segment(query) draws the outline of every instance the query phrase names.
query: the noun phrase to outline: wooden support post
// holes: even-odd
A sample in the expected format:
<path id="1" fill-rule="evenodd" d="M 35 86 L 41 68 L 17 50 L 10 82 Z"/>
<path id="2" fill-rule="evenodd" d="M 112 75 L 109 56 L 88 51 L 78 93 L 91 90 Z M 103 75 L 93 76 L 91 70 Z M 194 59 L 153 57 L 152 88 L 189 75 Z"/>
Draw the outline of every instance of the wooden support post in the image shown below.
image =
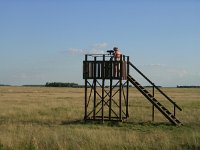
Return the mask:
<path id="1" fill-rule="evenodd" d="M 93 69 L 94 73 L 94 105 L 93 108 L 94 106 L 93 117 L 94 121 L 96 118 L 96 57 L 94 57 L 94 71 Z"/>
<path id="2" fill-rule="evenodd" d="M 111 120 L 111 116 L 112 104 L 112 83 L 113 77 L 112 76 L 112 72 L 114 65 L 113 67 L 112 59 L 110 59 L 110 65 L 109 63 L 110 69 L 109 67 L 110 73 L 110 91 L 109 104 L 109 120 Z"/>
<path id="3" fill-rule="evenodd" d="M 122 63 L 122 56 L 121 54 L 120 61 L 120 71 L 119 69 L 120 73 L 120 85 L 119 89 L 120 87 L 119 92 L 119 118 L 121 122 L 122 120 L 122 70 L 123 72 Z"/>
<path id="4" fill-rule="evenodd" d="M 153 104 L 152 106 L 152 120 L 154 123 L 154 119 L 155 113 L 154 114 L 155 108 Z M 155 92 L 155 90 L 154 85 L 153 83 L 153 88 L 152 95 L 154 98 Z"/>
<path id="5" fill-rule="evenodd" d="M 127 83 L 127 89 L 126 93 L 127 91 L 126 96 L 126 118 L 130 117 L 129 116 L 128 110 L 129 96 L 129 80 L 127 80 L 127 77 L 126 77 Z M 128 75 L 129 75 L 129 56 L 127 56 L 127 65 L 126 63 L 127 67 L 127 72 L 126 76 Z"/>
<path id="6" fill-rule="evenodd" d="M 89 76 L 85 76 L 85 112 L 84 119 L 86 122 L 87 116 L 87 77 Z M 85 55 L 85 61 L 87 61 L 87 55 Z"/>
<path id="7" fill-rule="evenodd" d="M 174 103 L 174 116 L 176 116 L 176 107 Z"/>
<path id="8" fill-rule="evenodd" d="M 105 86 L 105 82 L 104 71 L 105 67 L 104 69 L 105 63 L 105 55 L 103 55 L 103 61 L 102 65 L 101 69 L 102 67 L 101 73 L 102 71 L 102 122 L 104 122 L 104 92 L 105 88 L 104 90 Z"/>

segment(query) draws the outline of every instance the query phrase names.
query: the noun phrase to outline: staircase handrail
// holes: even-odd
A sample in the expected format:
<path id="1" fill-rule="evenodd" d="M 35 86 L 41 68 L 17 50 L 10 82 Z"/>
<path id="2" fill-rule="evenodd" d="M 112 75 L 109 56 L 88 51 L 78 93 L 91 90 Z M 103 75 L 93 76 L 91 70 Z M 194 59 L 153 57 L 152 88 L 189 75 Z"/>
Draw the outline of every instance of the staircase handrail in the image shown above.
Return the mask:
<path id="1" fill-rule="evenodd" d="M 169 101 L 173 104 L 174 104 L 175 108 L 176 107 L 181 111 L 183 110 L 175 103 L 177 102 L 175 102 L 170 98 L 157 86 L 149 79 L 136 67 L 129 61 L 130 62 L 128 62 L 131 67 L 133 68 L 142 76 L 154 87 Z"/>

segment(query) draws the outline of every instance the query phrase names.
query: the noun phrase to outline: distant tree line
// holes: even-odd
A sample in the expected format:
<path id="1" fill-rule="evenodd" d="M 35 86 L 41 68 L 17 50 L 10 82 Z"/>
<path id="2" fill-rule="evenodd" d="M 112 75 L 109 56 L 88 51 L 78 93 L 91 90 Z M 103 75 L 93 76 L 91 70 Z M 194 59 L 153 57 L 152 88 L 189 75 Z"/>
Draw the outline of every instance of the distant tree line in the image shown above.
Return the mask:
<path id="1" fill-rule="evenodd" d="M 1 84 L 0 85 L 1 86 L 9 86 L 11 85 Z"/>
<path id="2" fill-rule="evenodd" d="M 200 88 L 200 86 L 181 86 L 177 85 L 177 88 Z"/>
<path id="3" fill-rule="evenodd" d="M 79 85 L 76 83 L 69 83 L 55 82 L 47 82 L 45 85 L 45 87 L 76 87 L 74 88 L 84 87 L 80 85 Z"/>

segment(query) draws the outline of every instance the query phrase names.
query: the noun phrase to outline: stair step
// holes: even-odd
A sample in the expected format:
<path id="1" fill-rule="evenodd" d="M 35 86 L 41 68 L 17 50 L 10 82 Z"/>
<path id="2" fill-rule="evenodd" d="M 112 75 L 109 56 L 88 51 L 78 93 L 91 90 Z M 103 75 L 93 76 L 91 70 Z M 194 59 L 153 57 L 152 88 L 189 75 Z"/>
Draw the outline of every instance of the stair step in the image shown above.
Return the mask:
<path id="1" fill-rule="evenodd" d="M 157 102 L 156 104 L 160 106 L 162 106 L 161 103 Z"/>
<path id="2" fill-rule="evenodd" d="M 150 98 L 155 102 L 157 102 L 157 101 L 154 97 Z"/>
<path id="3" fill-rule="evenodd" d="M 171 115 L 171 117 L 176 123 L 177 124 L 181 124 L 181 123 L 178 119 L 177 120 L 175 116 Z"/>
<path id="4" fill-rule="evenodd" d="M 144 89 L 144 87 L 140 85 L 137 86 L 140 87 L 142 89 Z"/>
<path id="5" fill-rule="evenodd" d="M 146 93 L 150 93 L 145 89 L 142 90 Z"/>
<path id="6" fill-rule="evenodd" d="M 164 110 L 167 110 L 164 106 L 160 107 Z"/>
<path id="7" fill-rule="evenodd" d="M 177 119 L 176 118 L 176 122 L 180 124 L 181 122 Z"/>
<path id="8" fill-rule="evenodd" d="M 151 98 L 154 97 L 149 93 L 150 94 L 146 94 Z"/>
<path id="9" fill-rule="evenodd" d="M 175 120 L 176 120 L 176 117 L 173 115 L 170 116 Z"/>
<path id="10" fill-rule="evenodd" d="M 170 113 L 167 109 L 165 112 L 170 115 L 171 113 L 171 111 Z"/>
<path id="11" fill-rule="evenodd" d="M 135 84 L 139 86 L 140 84 L 136 81 L 135 80 Z"/>

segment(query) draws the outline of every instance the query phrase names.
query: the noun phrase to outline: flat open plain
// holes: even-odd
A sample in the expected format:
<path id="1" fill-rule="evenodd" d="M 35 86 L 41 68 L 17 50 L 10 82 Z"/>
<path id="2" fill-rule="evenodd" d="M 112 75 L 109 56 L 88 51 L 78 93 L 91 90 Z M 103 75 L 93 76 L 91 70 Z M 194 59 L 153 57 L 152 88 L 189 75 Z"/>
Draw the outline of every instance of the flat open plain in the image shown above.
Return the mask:
<path id="1" fill-rule="evenodd" d="M 182 107 L 183 111 L 181 112 L 177 110 L 177 117 L 183 124 L 183 126 L 177 127 L 171 125 L 156 109 L 155 122 L 151 122 L 151 115 L 152 105 L 134 88 L 130 88 L 130 96 L 129 113 L 130 117 L 127 122 L 119 123 L 106 122 L 103 124 L 95 122 L 90 122 L 84 123 L 83 119 L 84 109 L 84 89 L 80 88 L 57 88 L 35 87 L 8 87 L 0 87 L 0 150 L 3 149 L 41 149 L 39 150 L 48 149 L 72 149 L 76 150 L 83 149 L 96 149 L 154 149 L 161 150 L 174 149 L 172 150 L 183 149 L 200 150 L 200 89 L 162 88 L 172 99 L 176 101 L 178 105 Z M 168 106 L 169 110 L 173 110 L 173 106 L 167 103 L 161 98 L 161 102 Z"/>

